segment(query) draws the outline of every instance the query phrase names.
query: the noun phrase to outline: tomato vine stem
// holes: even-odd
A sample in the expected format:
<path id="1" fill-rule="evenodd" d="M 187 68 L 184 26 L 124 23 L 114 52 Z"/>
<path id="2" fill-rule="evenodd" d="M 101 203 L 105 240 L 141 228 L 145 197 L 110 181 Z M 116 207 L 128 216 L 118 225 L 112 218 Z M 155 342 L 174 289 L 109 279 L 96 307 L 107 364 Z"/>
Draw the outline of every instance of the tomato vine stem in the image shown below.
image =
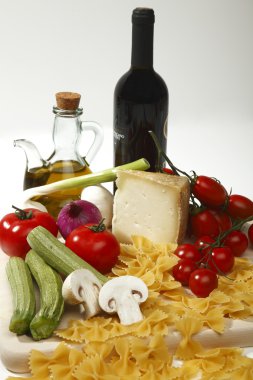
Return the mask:
<path id="1" fill-rule="evenodd" d="M 169 165 L 173 171 L 174 174 L 176 175 L 180 175 L 179 173 L 183 174 L 184 175 L 188 178 L 191 183 L 192 181 L 192 177 L 187 173 L 177 168 L 168 157 L 163 150 L 154 132 L 150 130 L 149 132 L 155 144 L 158 151 L 159 156 L 165 157 L 164 158 Z"/>
<path id="2" fill-rule="evenodd" d="M 209 263 L 210 259 L 215 267 L 219 274 L 222 275 L 228 279 L 233 280 L 220 270 L 213 259 L 211 255 L 212 253 L 212 249 L 218 247 L 222 247 L 223 245 L 222 240 L 230 234 L 231 232 L 239 229 L 240 230 L 244 224 L 248 222 L 253 221 L 253 215 L 249 217 L 238 221 L 237 221 L 232 227 L 225 231 L 219 234 L 213 243 L 209 243 L 204 241 L 202 242 L 207 244 L 207 246 L 200 247 L 199 250 L 201 251 L 205 249 L 208 249 L 207 253 L 196 263 L 199 265 L 203 264 L 205 267 L 209 267 Z"/>
<path id="3" fill-rule="evenodd" d="M 158 162 L 160 162 L 160 157 L 162 156 L 166 161 L 168 163 L 174 174 L 180 176 L 180 174 L 182 174 L 188 178 L 190 182 L 191 187 L 194 181 L 195 181 L 197 176 L 195 172 L 192 173 L 194 173 L 194 177 L 191 177 L 187 172 L 183 171 L 176 167 L 165 153 L 162 148 L 159 142 L 157 137 L 153 131 L 149 130 L 148 132 L 149 132 L 156 146 L 158 153 Z M 195 199 L 195 198 L 191 191 L 190 196 L 190 198 L 192 202 L 193 207 L 195 208 L 199 208 L 199 206 Z"/>

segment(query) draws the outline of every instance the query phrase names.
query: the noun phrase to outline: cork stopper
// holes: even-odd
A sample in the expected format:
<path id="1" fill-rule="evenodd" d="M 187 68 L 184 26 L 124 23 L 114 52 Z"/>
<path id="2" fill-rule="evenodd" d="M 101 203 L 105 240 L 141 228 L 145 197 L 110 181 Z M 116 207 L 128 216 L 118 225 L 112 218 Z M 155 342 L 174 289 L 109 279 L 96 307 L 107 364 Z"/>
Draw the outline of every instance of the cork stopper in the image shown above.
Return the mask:
<path id="1" fill-rule="evenodd" d="M 59 109 L 68 110 L 76 110 L 79 106 L 79 104 L 81 96 L 80 94 L 72 92 L 60 92 L 55 94 L 56 98 L 57 106 Z"/>

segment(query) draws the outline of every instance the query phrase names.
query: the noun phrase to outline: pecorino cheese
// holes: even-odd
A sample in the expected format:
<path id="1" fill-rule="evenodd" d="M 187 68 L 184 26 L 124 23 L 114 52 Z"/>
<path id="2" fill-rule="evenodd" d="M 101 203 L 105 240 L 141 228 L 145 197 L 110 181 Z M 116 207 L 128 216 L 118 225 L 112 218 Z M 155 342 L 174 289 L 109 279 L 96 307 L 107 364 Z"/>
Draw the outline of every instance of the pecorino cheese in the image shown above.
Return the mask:
<path id="1" fill-rule="evenodd" d="M 177 176 L 160 173 L 147 172 L 132 170 L 125 170 L 117 172 L 117 178 L 116 182 L 117 188 L 114 199 L 113 211 L 112 230 L 119 242 L 124 243 L 131 243 L 131 235 L 140 235 L 145 237 L 156 243 L 181 243 L 185 235 L 187 224 L 189 204 L 190 185 L 188 179 L 182 176 Z"/>

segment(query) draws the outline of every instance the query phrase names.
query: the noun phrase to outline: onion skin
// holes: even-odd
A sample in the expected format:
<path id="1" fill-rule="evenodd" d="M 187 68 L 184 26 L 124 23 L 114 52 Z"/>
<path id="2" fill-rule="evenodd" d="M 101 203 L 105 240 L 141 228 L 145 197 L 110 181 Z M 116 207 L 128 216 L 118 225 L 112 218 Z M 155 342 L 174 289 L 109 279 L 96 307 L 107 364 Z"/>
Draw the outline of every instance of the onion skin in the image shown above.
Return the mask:
<path id="1" fill-rule="evenodd" d="M 57 224 L 60 232 L 63 238 L 66 239 L 69 234 L 75 229 L 80 226 L 89 223 L 98 224 L 102 220 L 102 216 L 100 211 L 97 206 L 90 202 L 85 200 L 78 200 L 69 203 L 62 208 L 58 216 L 57 220 Z"/>

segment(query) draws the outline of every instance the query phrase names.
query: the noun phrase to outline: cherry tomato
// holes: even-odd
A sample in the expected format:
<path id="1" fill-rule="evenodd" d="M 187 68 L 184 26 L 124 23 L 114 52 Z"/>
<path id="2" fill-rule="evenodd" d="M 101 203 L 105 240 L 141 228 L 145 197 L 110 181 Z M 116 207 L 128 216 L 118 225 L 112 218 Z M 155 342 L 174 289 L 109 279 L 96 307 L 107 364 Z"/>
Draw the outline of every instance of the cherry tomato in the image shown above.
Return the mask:
<path id="1" fill-rule="evenodd" d="M 168 168 L 164 168 L 162 169 L 164 173 L 168 174 L 173 175 L 175 174 L 172 169 Z"/>
<path id="2" fill-rule="evenodd" d="M 192 187 L 192 192 L 197 199 L 203 204 L 207 206 L 213 208 L 211 207 L 216 208 L 222 206 L 225 202 L 227 197 L 227 193 L 224 187 L 218 182 L 212 178 L 205 176 L 198 176 Z"/>
<path id="3" fill-rule="evenodd" d="M 173 276 L 177 282 L 178 281 L 183 285 L 187 286 L 189 282 L 189 278 L 192 272 L 196 270 L 197 268 L 197 266 L 195 262 L 189 259 L 185 258 L 179 260 L 176 266 L 174 266 L 172 271 L 173 275 Z"/>
<path id="4" fill-rule="evenodd" d="M 191 216 L 190 221 L 190 225 L 192 234 L 196 237 L 198 238 L 202 236 L 207 235 L 213 237 L 217 236 L 219 233 L 219 225 L 216 219 L 209 210 L 203 210 L 205 211 L 201 211 L 196 214 Z"/>
<path id="5" fill-rule="evenodd" d="M 58 230 L 57 224 L 53 218 L 49 213 L 45 212 L 32 208 L 28 208 L 23 210 L 17 209 L 16 208 L 16 212 L 10 213 L 6 215 L 1 219 L 0 224 L 0 244 L 1 248 L 7 255 L 12 256 L 19 256 L 24 258 L 26 254 L 30 249 L 30 247 L 27 241 L 27 236 L 32 229 L 38 226 L 42 226 L 52 233 L 55 236 L 57 236 Z"/>
<path id="6" fill-rule="evenodd" d="M 197 247 L 192 244 L 190 244 L 186 243 L 178 246 L 174 253 L 180 258 L 183 259 L 189 259 L 195 262 L 198 262 L 201 258 L 202 256 L 197 248 Z"/>
<path id="7" fill-rule="evenodd" d="M 223 242 L 225 246 L 228 246 L 231 250 L 234 256 L 241 256 L 246 250 L 248 246 L 248 239 L 246 235 L 242 232 L 238 230 L 234 230 L 227 235 Z"/>
<path id="8" fill-rule="evenodd" d="M 189 285 L 190 288 L 193 293 L 198 297 L 207 297 L 218 285 L 218 278 L 215 272 L 209 269 L 205 268 L 199 268 L 194 271 L 190 274 Z"/>
<path id="9" fill-rule="evenodd" d="M 207 258 L 206 262 L 210 269 L 219 274 L 223 275 L 228 273 L 233 269 L 234 263 L 234 256 L 232 251 L 229 247 L 223 246 L 225 247 L 217 247 L 213 248 L 211 252 L 207 257 Z"/>
<path id="10" fill-rule="evenodd" d="M 205 236 L 203 236 L 196 240 L 194 244 L 198 250 L 199 250 L 202 257 L 209 253 L 211 249 L 210 245 L 216 241 L 208 235 Z"/>
<path id="11" fill-rule="evenodd" d="M 214 210 L 209 210 L 214 216 L 217 221 L 219 225 L 219 230 L 220 232 L 224 232 L 231 228 L 232 226 L 232 222 L 230 216 L 226 213 L 222 211 Z"/>
<path id="12" fill-rule="evenodd" d="M 248 232 L 248 236 L 251 243 L 253 246 L 253 224 L 249 227 Z"/>
<path id="13" fill-rule="evenodd" d="M 240 219 L 249 218 L 247 217 L 253 216 L 253 202 L 248 198 L 244 196 L 235 194 L 229 196 L 229 199 L 227 211 L 231 217 Z"/>
<path id="14" fill-rule="evenodd" d="M 106 230 L 104 224 L 100 223 L 99 225 L 87 224 L 79 227 L 73 230 L 66 238 L 65 245 L 96 269 L 100 272 L 104 274 L 109 272 L 116 263 L 118 257 L 120 253 L 120 247 L 119 243 L 115 237 L 110 231 Z"/>

